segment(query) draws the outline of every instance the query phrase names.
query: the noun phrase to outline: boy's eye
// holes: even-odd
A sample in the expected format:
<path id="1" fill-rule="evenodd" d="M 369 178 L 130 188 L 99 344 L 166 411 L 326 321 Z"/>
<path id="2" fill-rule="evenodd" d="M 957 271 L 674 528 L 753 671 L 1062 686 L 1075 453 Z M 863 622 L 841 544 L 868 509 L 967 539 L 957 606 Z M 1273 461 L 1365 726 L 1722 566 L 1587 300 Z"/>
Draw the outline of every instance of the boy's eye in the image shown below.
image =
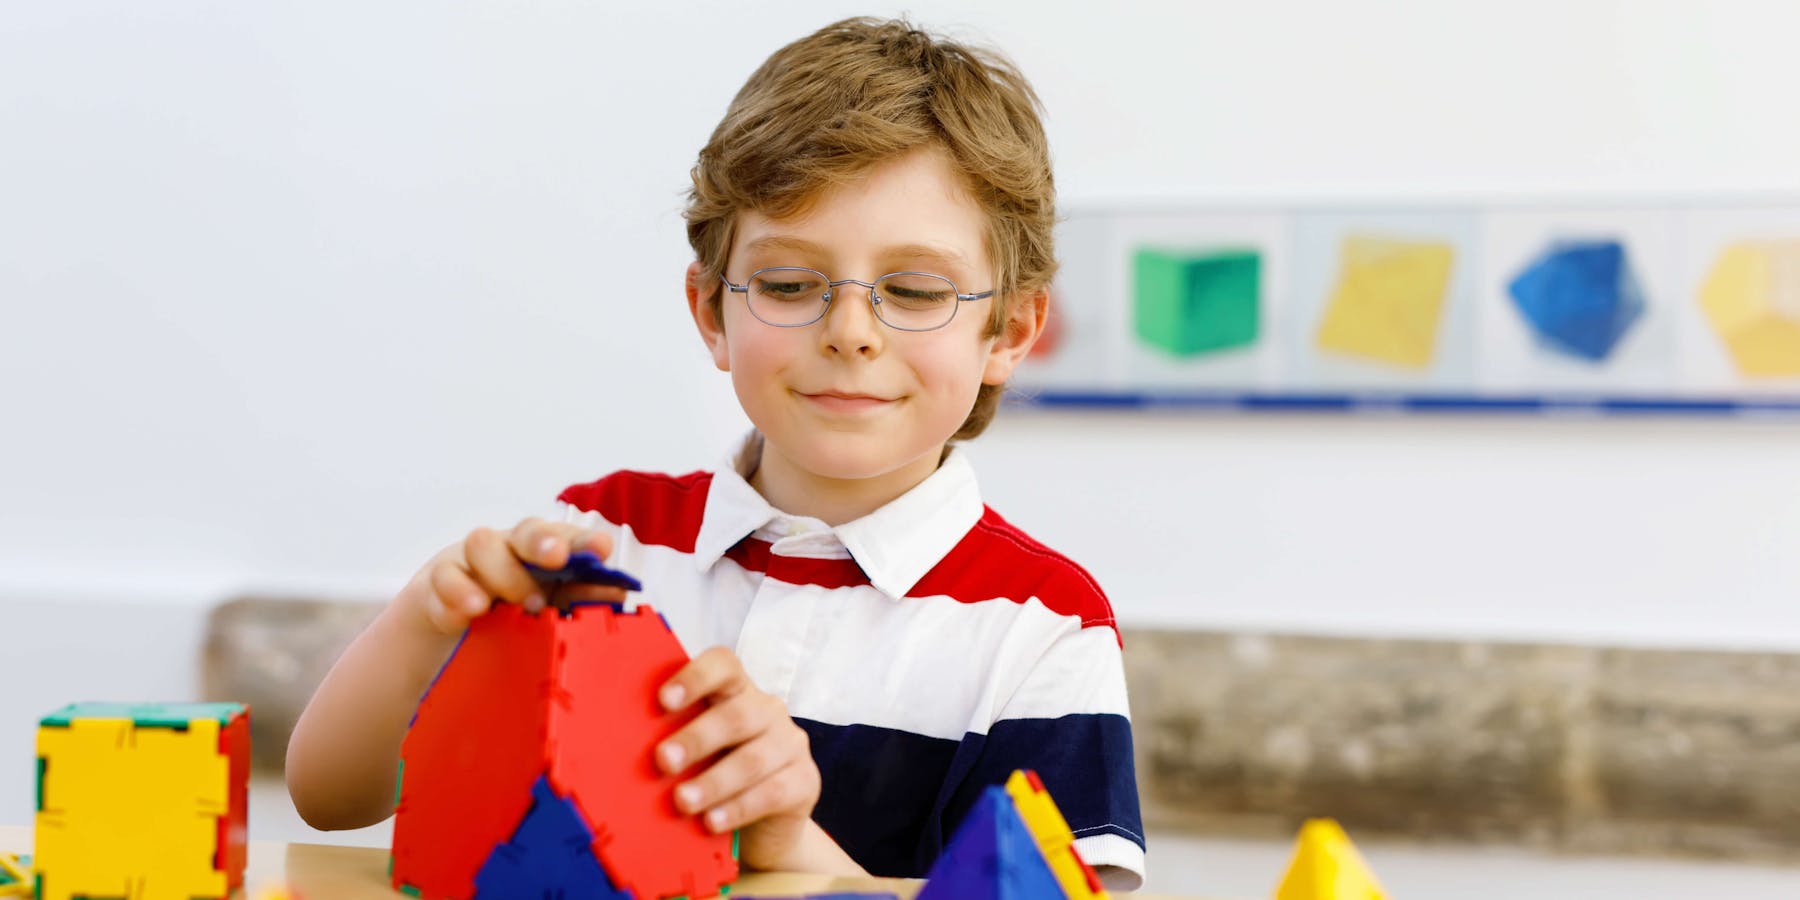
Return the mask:
<path id="1" fill-rule="evenodd" d="M 790 277 L 778 279 L 758 279 L 756 286 L 757 295 L 779 300 L 815 299 L 823 293 L 823 284 L 815 279 L 795 279 Z"/>
<path id="2" fill-rule="evenodd" d="M 882 280 L 879 286 L 879 293 L 884 301 L 912 308 L 922 308 L 945 305 L 954 301 L 955 290 L 952 284 L 939 276 L 911 274 L 889 276 Z"/>

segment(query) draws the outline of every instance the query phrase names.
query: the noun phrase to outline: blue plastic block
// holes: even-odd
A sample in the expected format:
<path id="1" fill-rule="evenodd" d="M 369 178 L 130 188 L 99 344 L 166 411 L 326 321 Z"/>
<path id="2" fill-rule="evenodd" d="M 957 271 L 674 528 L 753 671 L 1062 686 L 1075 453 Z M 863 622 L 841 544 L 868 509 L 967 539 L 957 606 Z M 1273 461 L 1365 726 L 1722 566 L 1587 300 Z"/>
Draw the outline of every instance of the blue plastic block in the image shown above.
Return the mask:
<path id="1" fill-rule="evenodd" d="M 573 583 L 603 585 L 620 587 L 630 591 L 642 591 L 642 584 L 634 577 L 624 572 L 606 566 L 598 555 L 588 551 L 580 551 L 572 554 L 563 568 L 556 570 L 550 570 L 527 564 L 527 568 L 537 580 L 553 585 Z"/>
<path id="2" fill-rule="evenodd" d="M 1001 900 L 1062 900 L 1066 896 L 1004 787 L 994 786 L 985 790 L 927 875 L 927 883 L 915 900 L 954 900 L 979 897 Z"/>
<path id="3" fill-rule="evenodd" d="M 1554 351 L 1596 363 L 1605 361 L 1629 329 L 1645 313 L 1645 300 L 1622 245 L 1617 240 L 1555 243 L 1509 283 L 1509 294 L 1540 342 Z"/>
<path id="4" fill-rule="evenodd" d="M 616 889 L 590 848 L 594 836 L 571 801 L 555 794 L 546 777 L 540 777 L 533 787 L 533 803 L 508 842 L 495 847 L 475 877 L 475 900 L 524 900 L 531 897 L 546 900 L 632 900 L 630 892 Z"/>

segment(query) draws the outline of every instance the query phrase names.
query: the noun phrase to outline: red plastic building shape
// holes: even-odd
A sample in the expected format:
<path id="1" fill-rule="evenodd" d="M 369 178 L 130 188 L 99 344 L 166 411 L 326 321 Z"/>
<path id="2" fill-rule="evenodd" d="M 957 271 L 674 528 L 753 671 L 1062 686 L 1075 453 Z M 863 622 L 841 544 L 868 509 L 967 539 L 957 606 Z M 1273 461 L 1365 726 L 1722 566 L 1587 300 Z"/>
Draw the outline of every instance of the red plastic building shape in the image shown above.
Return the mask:
<path id="1" fill-rule="evenodd" d="M 475 622 L 423 700 L 402 749 L 403 771 L 393 848 L 393 885 L 430 899 L 472 900 L 475 876 L 494 848 L 509 841 L 531 804 L 533 783 L 546 773 L 554 790 L 572 802 L 594 835 L 592 850 L 614 885 L 642 900 L 713 895 L 738 876 L 731 835 L 707 833 L 697 817 L 679 813 L 672 800 L 679 777 L 661 775 L 652 762 L 654 747 L 702 711 L 697 707 L 668 715 L 656 701 L 656 691 L 688 658 L 662 618 L 645 604 L 628 614 L 609 604 L 579 604 L 569 610 L 528 614 L 514 604 L 498 604 Z"/>

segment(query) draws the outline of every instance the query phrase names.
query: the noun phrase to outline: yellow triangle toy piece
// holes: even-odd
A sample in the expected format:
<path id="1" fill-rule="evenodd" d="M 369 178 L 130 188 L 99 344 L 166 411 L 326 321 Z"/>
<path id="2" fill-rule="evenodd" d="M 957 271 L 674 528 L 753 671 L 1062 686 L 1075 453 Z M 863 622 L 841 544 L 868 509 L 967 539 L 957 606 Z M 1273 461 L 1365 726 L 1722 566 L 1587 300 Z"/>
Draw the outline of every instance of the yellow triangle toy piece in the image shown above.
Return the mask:
<path id="1" fill-rule="evenodd" d="M 1340 825 L 1333 819 L 1312 819 L 1303 824 L 1299 834 L 1294 856 L 1276 891 L 1275 900 L 1386 900 L 1387 896 Z"/>
<path id="2" fill-rule="evenodd" d="M 1006 783 L 1005 789 L 1065 894 L 1071 900 L 1110 900 L 1096 873 L 1079 855 L 1073 846 L 1074 836 L 1066 820 L 1036 774 L 1030 770 L 1015 770 Z"/>

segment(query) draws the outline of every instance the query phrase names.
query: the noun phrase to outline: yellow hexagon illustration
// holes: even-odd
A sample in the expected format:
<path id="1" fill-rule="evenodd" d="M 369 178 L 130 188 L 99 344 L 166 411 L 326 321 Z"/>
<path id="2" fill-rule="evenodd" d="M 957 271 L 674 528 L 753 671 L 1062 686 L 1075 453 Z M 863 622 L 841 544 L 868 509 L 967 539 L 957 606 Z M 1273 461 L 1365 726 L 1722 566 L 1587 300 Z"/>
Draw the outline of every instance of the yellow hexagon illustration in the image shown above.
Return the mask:
<path id="1" fill-rule="evenodd" d="M 1716 334 L 1724 344 L 1741 374 L 1754 377 L 1800 377 L 1800 239 L 1742 241 L 1726 246 L 1701 287 L 1700 304 Z"/>

